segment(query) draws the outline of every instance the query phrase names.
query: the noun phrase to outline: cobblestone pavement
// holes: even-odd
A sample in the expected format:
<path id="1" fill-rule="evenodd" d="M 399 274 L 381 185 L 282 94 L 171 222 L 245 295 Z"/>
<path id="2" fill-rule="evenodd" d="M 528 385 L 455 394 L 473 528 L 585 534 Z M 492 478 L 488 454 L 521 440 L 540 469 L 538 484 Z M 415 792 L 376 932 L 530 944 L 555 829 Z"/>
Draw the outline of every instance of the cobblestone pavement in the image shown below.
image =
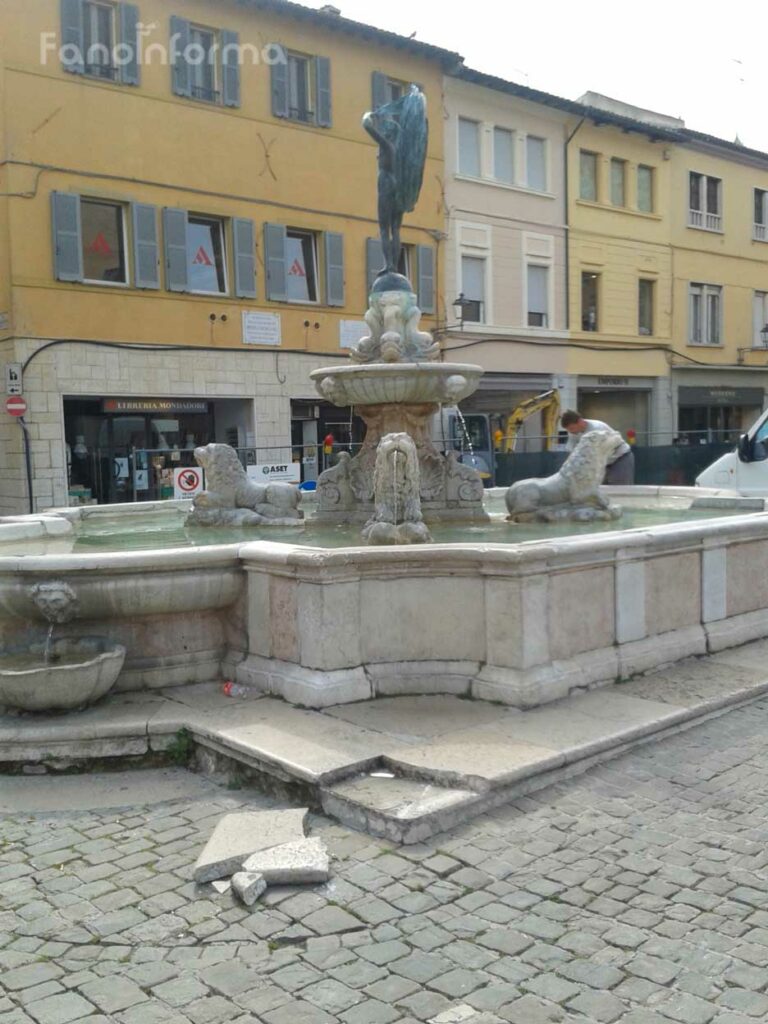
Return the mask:
<path id="1" fill-rule="evenodd" d="M 0 824 L 0 1023 L 14 1024 L 118 1021 L 122 1024 L 331 1024 L 413 1024 L 432 1020 L 476 1024 L 596 1021 L 629 1024 L 744 1024 L 768 1018 L 768 749 L 768 703 L 765 699 L 662 742 L 649 745 L 417 847 L 398 848 L 315 817 L 310 831 L 324 836 L 335 859 L 333 882 L 315 889 L 273 889 L 251 910 L 190 880 L 193 861 L 220 814 L 239 807 L 271 805 L 267 798 L 219 788 L 201 779 L 201 798 L 142 808 L 6 817 Z"/>

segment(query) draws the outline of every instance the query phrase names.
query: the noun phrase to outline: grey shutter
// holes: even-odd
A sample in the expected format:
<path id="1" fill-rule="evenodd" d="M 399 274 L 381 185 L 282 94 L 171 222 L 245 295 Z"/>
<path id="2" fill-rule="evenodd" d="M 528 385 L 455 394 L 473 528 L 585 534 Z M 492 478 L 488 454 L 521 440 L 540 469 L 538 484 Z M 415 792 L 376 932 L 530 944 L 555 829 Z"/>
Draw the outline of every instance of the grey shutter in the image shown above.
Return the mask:
<path id="1" fill-rule="evenodd" d="M 136 86 L 140 84 L 139 45 L 138 27 L 139 17 L 139 10 L 137 5 L 130 3 L 120 3 L 119 8 L 120 36 L 119 41 L 122 47 L 117 53 L 124 54 L 127 46 L 131 48 L 130 59 L 120 67 L 120 79 L 123 84 Z"/>
<path id="2" fill-rule="evenodd" d="M 230 107 L 240 107 L 240 68 L 238 59 L 239 53 L 239 38 L 238 33 L 226 30 L 221 30 L 222 60 L 222 85 L 223 105 Z"/>
<path id="3" fill-rule="evenodd" d="M 388 76 L 381 72 L 375 70 L 372 74 L 372 108 L 375 109 L 383 105 L 387 102 L 387 88 Z"/>
<path id="4" fill-rule="evenodd" d="M 76 194 L 53 192 L 51 196 L 55 278 L 62 281 L 79 282 L 83 280 L 83 268 L 81 226 L 80 197 Z"/>
<path id="5" fill-rule="evenodd" d="M 272 48 L 274 55 L 273 63 L 271 65 L 271 80 L 272 114 L 277 117 L 287 118 L 289 101 L 288 94 L 288 67 L 286 50 L 281 46 L 275 44 Z"/>
<path id="6" fill-rule="evenodd" d="M 256 272 L 255 243 L 255 229 L 254 222 L 249 219 L 233 218 L 233 240 L 235 271 L 235 296 L 246 298 L 256 298 L 255 276 Z"/>
<path id="7" fill-rule="evenodd" d="M 326 304 L 330 306 L 343 306 L 345 302 L 344 257 L 344 245 L 343 234 L 332 232 L 324 232 L 325 256 L 326 288 Z"/>
<path id="8" fill-rule="evenodd" d="M 435 313 L 435 260 L 433 247 L 420 245 L 417 249 L 418 271 L 418 305 L 423 313 Z"/>
<path id="9" fill-rule="evenodd" d="M 61 40 L 62 48 L 66 48 L 62 57 L 63 69 L 71 73 L 84 74 L 84 33 L 82 0 L 61 0 L 60 4 L 61 22 Z"/>
<path id="10" fill-rule="evenodd" d="M 135 288 L 160 289 L 159 257 L 159 242 L 157 224 L 157 211 L 155 206 L 135 202 L 132 206 L 132 217 L 134 260 L 134 278 Z"/>
<path id="11" fill-rule="evenodd" d="M 173 208 L 164 208 L 163 213 L 166 274 L 166 286 L 169 291 L 182 292 L 186 291 L 188 286 L 187 257 L 187 211 Z"/>
<path id="12" fill-rule="evenodd" d="M 316 90 L 316 121 L 319 126 L 326 127 L 331 127 L 331 97 L 330 64 L 329 58 L 323 57 L 315 57 Z"/>
<path id="13" fill-rule="evenodd" d="M 385 263 L 383 249 L 379 239 L 370 238 L 366 240 L 366 267 L 367 289 L 369 295 L 378 274 L 384 267 Z"/>
<path id="14" fill-rule="evenodd" d="M 266 223 L 264 227 L 265 237 L 265 259 L 267 275 L 267 298 L 276 301 L 287 301 L 286 270 L 286 228 L 282 225 Z"/>
<path id="15" fill-rule="evenodd" d="M 189 22 L 177 16 L 171 16 L 170 22 L 171 44 L 171 64 L 172 90 L 174 94 L 187 97 L 191 97 L 191 80 L 190 67 L 185 57 L 185 53 L 190 41 Z"/>

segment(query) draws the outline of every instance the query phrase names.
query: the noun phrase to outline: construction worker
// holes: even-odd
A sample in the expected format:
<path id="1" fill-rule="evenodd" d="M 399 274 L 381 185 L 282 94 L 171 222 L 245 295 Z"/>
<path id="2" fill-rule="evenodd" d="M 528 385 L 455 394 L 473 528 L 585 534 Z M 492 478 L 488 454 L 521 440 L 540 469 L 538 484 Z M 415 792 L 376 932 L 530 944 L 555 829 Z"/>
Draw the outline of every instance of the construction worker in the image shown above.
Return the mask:
<path id="1" fill-rule="evenodd" d="M 605 472 L 603 484 L 630 485 L 634 483 L 634 454 L 630 446 L 625 440 L 621 439 L 616 445 L 608 461 Z M 584 418 L 577 410 L 566 410 L 561 417 L 561 426 L 571 435 L 569 439 L 569 447 L 574 448 L 584 433 L 596 430 L 608 431 L 613 429 L 603 421 Z"/>

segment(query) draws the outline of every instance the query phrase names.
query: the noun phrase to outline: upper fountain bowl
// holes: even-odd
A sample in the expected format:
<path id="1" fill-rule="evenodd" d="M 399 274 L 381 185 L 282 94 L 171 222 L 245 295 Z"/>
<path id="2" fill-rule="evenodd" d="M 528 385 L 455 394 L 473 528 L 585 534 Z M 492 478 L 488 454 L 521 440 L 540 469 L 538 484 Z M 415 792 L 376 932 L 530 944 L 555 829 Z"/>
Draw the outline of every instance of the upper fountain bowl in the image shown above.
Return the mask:
<path id="1" fill-rule="evenodd" d="M 455 405 L 475 391 L 484 372 L 481 366 L 473 364 L 434 362 L 415 363 L 372 363 L 357 365 L 319 368 L 310 374 L 319 394 L 336 405 L 357 405 L 437 403 Z"/>

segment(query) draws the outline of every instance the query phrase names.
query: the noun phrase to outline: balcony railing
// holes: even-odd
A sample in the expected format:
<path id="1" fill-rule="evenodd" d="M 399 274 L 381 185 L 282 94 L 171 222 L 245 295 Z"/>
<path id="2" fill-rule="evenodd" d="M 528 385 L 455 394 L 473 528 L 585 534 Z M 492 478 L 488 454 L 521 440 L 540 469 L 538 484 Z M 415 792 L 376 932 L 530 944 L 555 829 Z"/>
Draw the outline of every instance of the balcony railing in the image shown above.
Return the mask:
<path id="1" fill-rule="evenodd" d="M 191 94 L 194 99 L 214 103 L 218 103 L 220 94 L 218 90 L 203 86 L 191 85 Z"/>
<path id="2" fill-rule="evenodd" d="M 706 230 L 715 231 L 722 231 L 722 218 L 720 214 L 711 213 L 699 210 L 689 209 L 689 226 Z"/>
<path id="3" fill-rule="evenodd" d="M 765 241 L 768 240 L 768 225 L 765 224 L 753 223 L 753 240 Z"/>

